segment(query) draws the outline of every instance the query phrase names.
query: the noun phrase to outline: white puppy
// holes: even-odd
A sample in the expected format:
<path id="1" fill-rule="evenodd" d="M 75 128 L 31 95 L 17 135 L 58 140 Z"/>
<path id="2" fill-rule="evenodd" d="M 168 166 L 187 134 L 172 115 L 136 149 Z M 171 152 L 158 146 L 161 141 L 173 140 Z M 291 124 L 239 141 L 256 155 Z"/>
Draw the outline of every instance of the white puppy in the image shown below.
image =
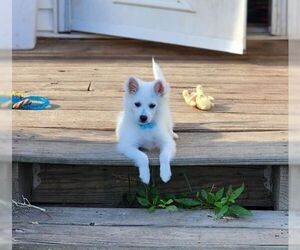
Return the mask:
<path id="1" fill-rule="evenodd" d="M 176 145 L 174 140 L 178 137 L 173 131 L 173 125 L 170 110 L 168 105 L 169 87 L 158 64 L 152 60 L 155 81 L 146 82 L 135 77 L 131 77 L 125 82 L 124 109 L 119 118 L 116 131 L 118 140 L 117 150 L 134 161 L 135 165 L 139 168 L 139 174 L 140 178 L 144 183 L 148 184 L 150 180 L 149 160 L 146 154 L 140 150 L 141 148 L 149 150 L 158 147 L 160 150 L 160 177 L 164 182 L 168 182 L 172 174 L 171 171 L 170 162 L 174 156 L 176 151 Z"/>

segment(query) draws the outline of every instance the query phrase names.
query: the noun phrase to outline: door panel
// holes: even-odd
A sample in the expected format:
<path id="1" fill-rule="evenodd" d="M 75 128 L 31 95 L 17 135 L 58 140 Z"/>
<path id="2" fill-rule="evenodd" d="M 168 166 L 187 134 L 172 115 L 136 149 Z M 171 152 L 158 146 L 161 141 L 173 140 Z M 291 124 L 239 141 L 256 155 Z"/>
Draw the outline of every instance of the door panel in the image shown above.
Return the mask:
<path id="1" fill-rule="evenodd" d="M 203 48 L 242 54 L 245 46 L 246 24 L 246 8 L 247 0 L 88 0 L 73 0 L 71 6 L 71 25 L 73 30 L 140 39 Z"/>
<path id="2" fill-rule="evenodd" d="M 164 9 L 175 10 L 180 11 L 191 12 L 195 12 L 193 9 L 186 0 L 138 0 L 114 0 L 113 3 L 127 5 L 132 5 L 136 6 L 145 7 Z"/>

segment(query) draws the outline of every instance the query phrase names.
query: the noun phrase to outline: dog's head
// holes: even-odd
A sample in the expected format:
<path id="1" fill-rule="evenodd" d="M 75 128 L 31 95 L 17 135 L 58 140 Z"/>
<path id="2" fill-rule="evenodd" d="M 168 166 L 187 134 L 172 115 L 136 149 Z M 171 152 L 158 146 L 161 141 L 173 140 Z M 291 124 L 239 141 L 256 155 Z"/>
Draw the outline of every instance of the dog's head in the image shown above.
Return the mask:
<path id="1" fill-rule="evenodd" d="M 135 77 L 129 77 L 125 84 L 125 109 L 133 116 L 137 123 L 144 124 L 151 123 L 154 119 L 159 109 L 162 104 L 162 99 L 166 96 L 167 92 L 167 88 L 163 81 L 159 80 L 155 80 L 151 82 L 146 82 L 139 79 Z"/>

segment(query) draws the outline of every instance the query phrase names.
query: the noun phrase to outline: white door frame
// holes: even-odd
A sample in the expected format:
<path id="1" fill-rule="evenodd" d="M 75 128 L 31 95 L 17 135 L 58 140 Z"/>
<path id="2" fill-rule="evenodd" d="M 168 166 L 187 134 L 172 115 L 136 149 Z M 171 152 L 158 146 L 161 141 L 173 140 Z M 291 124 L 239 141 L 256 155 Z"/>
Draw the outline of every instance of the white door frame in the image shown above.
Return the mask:
<path id="1" fill-rule="evenodd" d="M 272 35 L 281 36 L 287 36 L 288 30 L 288 24 L 287 19 L 288 21 L 288 14 L 287 16 L 288 10 L 288 0 L 271 0 L 271 21 L 270 32 Z"/>
<path id="2" fill-rule="evenodd" d="M 57 15 L 58 23 L 58 32 L 71 32 L 71 0 L 58 0 L 57 10 L 58 16 Z"/>

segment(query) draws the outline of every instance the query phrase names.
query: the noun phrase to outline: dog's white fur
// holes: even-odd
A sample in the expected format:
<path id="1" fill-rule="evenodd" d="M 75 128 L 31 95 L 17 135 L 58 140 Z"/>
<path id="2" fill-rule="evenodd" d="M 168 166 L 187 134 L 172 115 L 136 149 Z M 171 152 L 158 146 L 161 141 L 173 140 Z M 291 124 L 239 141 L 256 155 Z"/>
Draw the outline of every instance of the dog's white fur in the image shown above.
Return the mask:
<path id="1" fill-rule="evenodd" d="M 168 103 L 169 95 L 169 87 L 159 66 L 153 59 L 152 62 L 154 76 L 155 80 L 150 82 L 146 82 L 135 77 L 129 77 L 125 84 L 125 91 L 123 107 L 123 111 L 119 117 L 116 131 L 118 140 L 117 150 L 134 161 L 139 170 L 139 174 L 140 178 L 144 183 L 148 184 L 150 180 L 149 160 L 146 154 L 140 150 L 141 148 L 150 150 L 156 147 L 160 149 L 160 177 L 164 182 L 168 182 L 172 176 L 170 162 L 174 156 L 176 151 L 176 145 L 174 140 L 178 137 L 173 131 L 173 125 L 170 111 Z M 155 123 L 153 128 L 142 129 L 140 126 L 141 123 L 140 116 L 147 116 L 147 121 L 142 124 Z M 149 104 L 154 104 L 155 107 L 150 108 Z M 139 108 L 135 105 L 139 103 Z"/>

